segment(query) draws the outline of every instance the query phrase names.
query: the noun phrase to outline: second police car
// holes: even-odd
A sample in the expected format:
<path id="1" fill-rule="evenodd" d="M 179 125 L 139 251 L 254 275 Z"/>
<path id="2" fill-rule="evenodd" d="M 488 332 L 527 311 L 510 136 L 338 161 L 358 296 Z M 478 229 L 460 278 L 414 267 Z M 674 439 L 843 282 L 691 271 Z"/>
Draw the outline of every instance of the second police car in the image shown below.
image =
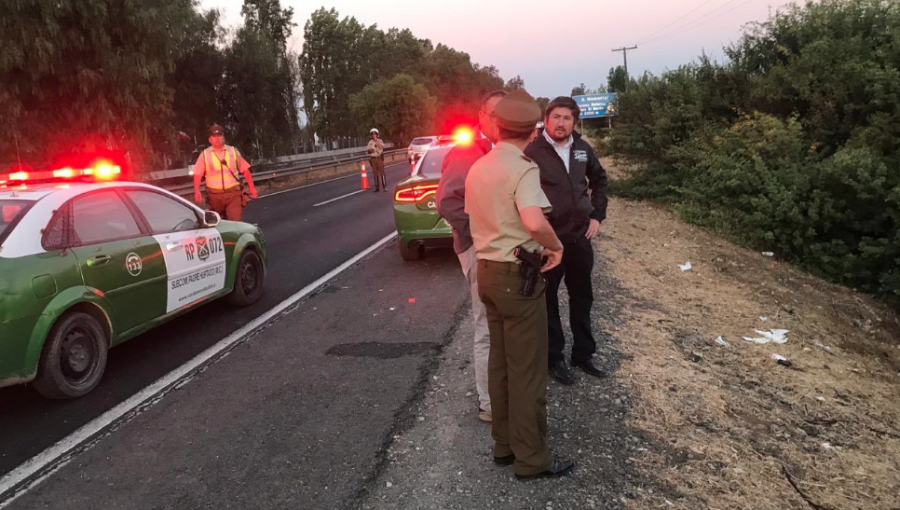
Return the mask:
<path id="1" fill-rule="evenodd" d="M 470 129 L 460 128 L 452 135 L 436 137 L 437 141 L 428 147 L 413 167 L 410 177 L 400 182 L 396 188 L 394 198 L 394 213 L 398 236 L 398 247 L 402 258 L 408 262 L 423 259 L 426 248 L 453 247 L 452 229 L 448 222 L 439 215 L 436 205 L 436 195 L 441 175 L 444 158 L 456 144 L 472 143 L 474 135 Z"/>
<path id="2" fill-rule="evenodd" d="M 91 169 L 53 171 L 53 177 L 77 177 L 68 183 L 28 183 L 37 176 L 21 172 L 0 176 L 0 386 L 30 382 L 39 393 L 50 398 L 73 398 L 85 395 L 100 382 L 106 365 L 108 349 L 206 302 L 226 295 L 234 305 L 250 305 L 261 298 L 266 270 L 266 244 L 260 228 L 247 223 L 222 221 L 217 213 L 203 210 L 174 194 L 151 185 L 128 182 L 80 182 L 79 177 L 90 173 L 101 179 L 119 171 L 116 167 L 102 165 Z"/>

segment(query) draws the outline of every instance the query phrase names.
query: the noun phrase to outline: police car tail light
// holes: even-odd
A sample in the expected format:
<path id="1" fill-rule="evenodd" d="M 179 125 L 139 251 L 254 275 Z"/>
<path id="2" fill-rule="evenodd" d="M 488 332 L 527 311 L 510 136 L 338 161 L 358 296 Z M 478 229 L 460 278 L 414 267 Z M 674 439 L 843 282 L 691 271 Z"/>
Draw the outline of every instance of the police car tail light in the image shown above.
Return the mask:
<path id="1" fill-rule="evenodd" d="M 437 193 L 438 185 L 434 184 L 432 185 L 422 185 L 403 188 L 397 191 L 395 195 L 395 201 L 403 203 L 415 203 L 423 201 Z"/>

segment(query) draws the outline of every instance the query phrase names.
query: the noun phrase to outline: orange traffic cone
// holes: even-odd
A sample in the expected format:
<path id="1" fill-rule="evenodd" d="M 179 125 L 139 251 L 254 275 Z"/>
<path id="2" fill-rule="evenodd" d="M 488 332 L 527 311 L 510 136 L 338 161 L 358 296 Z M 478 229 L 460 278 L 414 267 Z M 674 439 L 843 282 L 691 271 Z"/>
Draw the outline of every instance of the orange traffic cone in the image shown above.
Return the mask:
<path id="1" fill-rule="evenodd" d="M 368 180 L 366 171 L 365 162 L 361 162 L 361 188 L 362 190 L 366 190 L 370 188 Z"/>

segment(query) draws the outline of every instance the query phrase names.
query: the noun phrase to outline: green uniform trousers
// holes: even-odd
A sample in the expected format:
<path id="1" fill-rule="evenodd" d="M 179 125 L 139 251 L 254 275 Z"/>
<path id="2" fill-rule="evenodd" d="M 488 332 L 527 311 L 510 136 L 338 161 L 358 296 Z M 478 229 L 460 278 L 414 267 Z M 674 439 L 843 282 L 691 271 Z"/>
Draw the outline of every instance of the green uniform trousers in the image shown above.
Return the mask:
<path id="1" fill-rule="evenodd" d="M 492 436 L 495 442 L 494 455 L 500 457 L 515 454 L 514 470 L 517 475 L 532 475 L 547 470 L 552 460 L 547 445 L 547 422 L 546 399 L 548 348 L 547 310 L 545 297 L 546 283 L 540 278 L 534 297 L 525 297 L 519 293 L 521 282 L 518 263 L 478 260 L 478 294 L 485 305 L 490 334 L 490 348 L 488 364 L 488 385 L 492 408 Z"/>

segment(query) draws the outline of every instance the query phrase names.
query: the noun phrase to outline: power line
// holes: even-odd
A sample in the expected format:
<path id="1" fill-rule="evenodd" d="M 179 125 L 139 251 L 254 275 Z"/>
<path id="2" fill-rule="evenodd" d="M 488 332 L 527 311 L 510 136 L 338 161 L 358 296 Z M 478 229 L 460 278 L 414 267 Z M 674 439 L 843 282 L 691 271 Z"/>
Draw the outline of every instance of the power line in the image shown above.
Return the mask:
<path id="1" fill-rule="evenodd" d="M 750 3 L 755 0 L 745 0 L 745 1 L 726 11 L 722 12 L 718 15 L 708 19 L 703 20 L 703 17 L 699 18 L 693 22 L 683 26 L 676 30 L 659 36 L 644 42 L 646 44 L 654 42 L 667 37 L 681 33 L 687 30 L 695 28 L 720 18 Z M 732 0 L 722 6 L 723 8 L 736 0 Z M 712 14 L 722 8 L 710 12 L 707 14 Z"/>
<path id="2" fill-rule="evenodd" d="M 638 41 L 636 44 L 642 44 L 644 41 L 652 39 L 653 37 L 661 32 L 674 25 L 696 11 L 715 0 L 706 0 L 701 4 L 672 22 L 658 30 Z"/>
<path id="3" fill-rule="evenodd" d="M 691 26 L 699 21 L 708 19 L 712 15 L 718 12 L 739 0 L 727 0 L 724 4 L 720 5 L 712 10 L 705 13 L 693 19 L 687 21 L 675 27 L 669 31 L 654 37 L 647 38 L 644 42 L 652 41 L 669 36 L 673 34 L 681 32 L 684 29 Z"/>

